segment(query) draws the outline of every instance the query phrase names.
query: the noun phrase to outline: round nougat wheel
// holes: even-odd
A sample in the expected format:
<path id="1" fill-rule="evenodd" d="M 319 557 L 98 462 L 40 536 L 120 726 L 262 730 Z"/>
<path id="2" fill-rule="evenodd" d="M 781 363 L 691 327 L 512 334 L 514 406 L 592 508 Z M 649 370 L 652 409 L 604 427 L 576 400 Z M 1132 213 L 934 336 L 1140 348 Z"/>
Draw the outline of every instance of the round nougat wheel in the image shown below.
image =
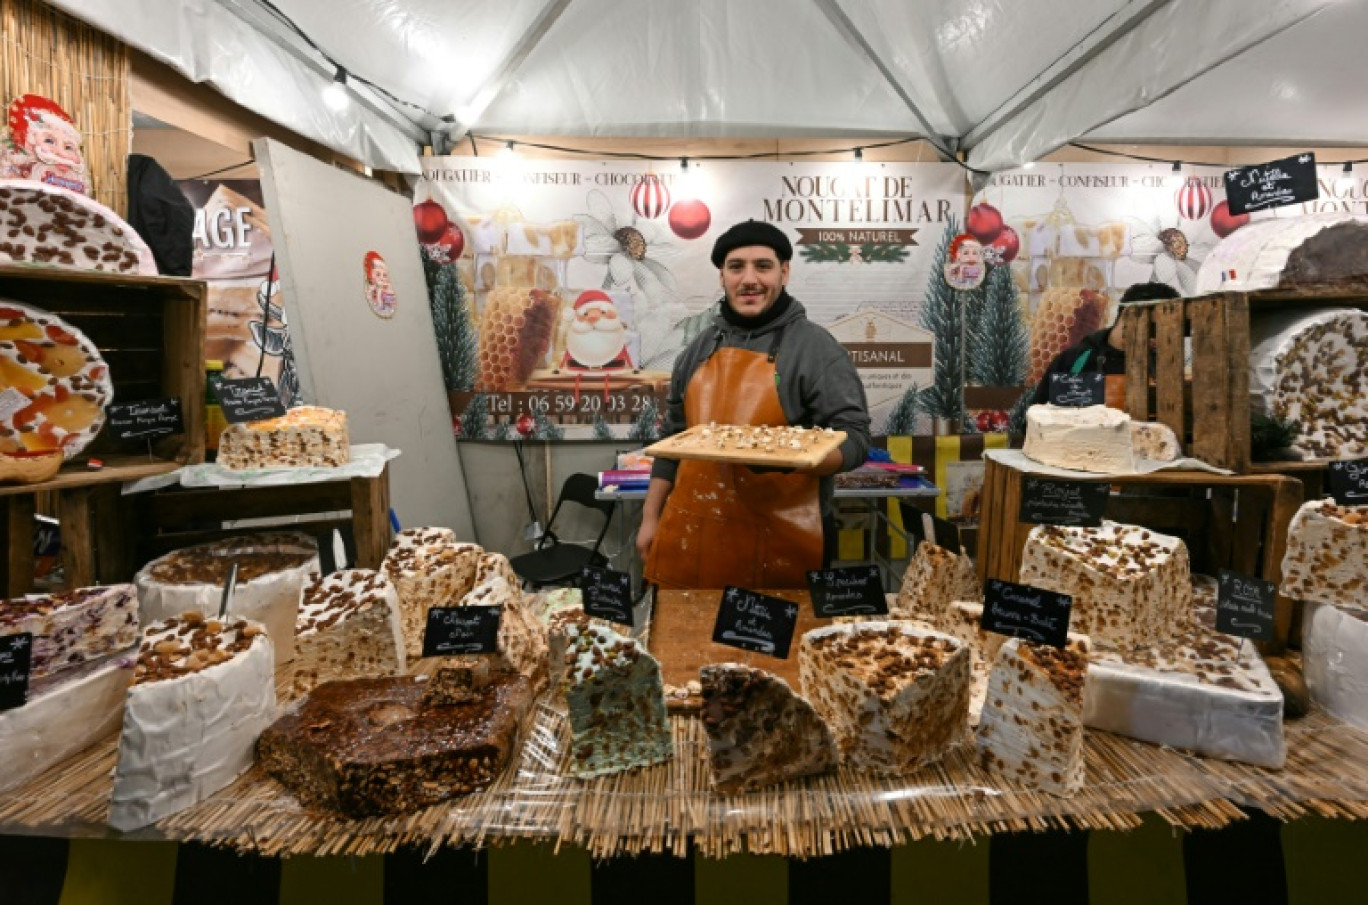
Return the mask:
<path id="1" fill-rule="evenodd" d="M 105 422 L 105 411 L 115 396 L 109 370 L 98 349 L 85 335 L 58 317 L 21 303 L 0 299 L 0 453 L 60 449 L 67 460 L 77 455 L 94 439 Z"/>

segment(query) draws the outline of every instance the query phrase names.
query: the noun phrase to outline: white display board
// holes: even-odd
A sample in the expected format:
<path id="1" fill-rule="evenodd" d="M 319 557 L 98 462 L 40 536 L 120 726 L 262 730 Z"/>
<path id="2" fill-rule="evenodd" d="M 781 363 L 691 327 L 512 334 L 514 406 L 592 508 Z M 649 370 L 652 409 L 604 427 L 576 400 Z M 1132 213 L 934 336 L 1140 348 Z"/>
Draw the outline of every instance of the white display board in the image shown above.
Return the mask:
<path id="1" fill-rule="evenodd" d="M 283 290 L 290 303 L 290 326 L 303 396 L 312 403 L 348 412 L 352 443 L 382 442 L 403 452 L 391 465 L 391 503 L 403 525 L 451 526 L 461 538 L 475 539 L 466 486 L 451 426 L 410 200 L 358 175 L 334 168 L 268 139 L 258 139 L 252 145 L 261 171 Z M 372 252 L 388 266 L 388 288 Z"/>

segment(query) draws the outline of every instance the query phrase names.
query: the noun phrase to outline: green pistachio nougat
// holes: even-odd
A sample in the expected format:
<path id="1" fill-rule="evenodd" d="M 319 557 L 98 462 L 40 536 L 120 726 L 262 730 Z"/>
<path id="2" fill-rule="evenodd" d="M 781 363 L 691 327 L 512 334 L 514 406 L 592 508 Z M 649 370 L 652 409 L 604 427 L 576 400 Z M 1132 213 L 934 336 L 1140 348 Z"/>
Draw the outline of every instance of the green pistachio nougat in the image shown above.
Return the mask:
<path id="1" fill-rule="evenodd" d="M 672 738 L 666 710 L 659 663 L 637 642 L 601 625 L 589 623 L 566 625 L 565 673 L 561 683 L 567 698 L 572 736 L 572 776 L 587 777 L 609 774 L 662 762 L 673 756 Z"/>

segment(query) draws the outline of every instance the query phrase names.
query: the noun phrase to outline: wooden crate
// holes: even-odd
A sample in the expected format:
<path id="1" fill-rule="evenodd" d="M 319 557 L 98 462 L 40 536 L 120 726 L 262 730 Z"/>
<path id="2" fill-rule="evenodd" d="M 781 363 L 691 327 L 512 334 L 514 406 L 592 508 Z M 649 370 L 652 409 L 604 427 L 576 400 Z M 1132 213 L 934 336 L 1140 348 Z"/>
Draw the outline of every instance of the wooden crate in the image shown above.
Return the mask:
<path id="1" fill-rule="evenodd" d="M 134 513 L 132 517 L 137 539 L 132 551 L 138 566 L 171 550 L 232 536 L 267 530 L 297 530 L 327 539 L 334 527 L 350 535 L 354 545 L 351 558 L 355 567 L 379 569 L 390 543 L 390 502 L 388 467 L 375 478 L 350 478 L 318 483 L 242 488 L 171 488 L 125 497 Z M 291 516 L 290 523 L 265 528 L 224 527 L 224 523 L 250 519 L 274 519 Z"/>
<path id="2" fill-rule="evenodd" d="M 106 430 L 50 481 L 27 485 L 0 485 L 0 543 L 5 549 L 0 585 L 9 597 L 30 591 L 33 577 L 33 516 L 39 505 L 62 521 L 64 569 L 69 587 L 129 579 L 133 534 L 118 493 L 122 482 L 169 472 L 204 460 L 204 353 L 206 290 L 204 282 L 173 278 L 133 276 L 35 266 L 0 265 L 0 298 L 16 301 L 58 315 L 91 339 L 109 365 L 116 403 L 160 397 L 181 398 L 186 432 L 159 438 L 141 451 L 118 446 Z M 101 459 L 103 468 L 90 469 L 88 459 Z"/>
<path id="3" fill-rule="evenodd" d="M 1214 465 L 1241 473 L 1276 470 L 1276 466 L 1254 469 L 1250 453 L 1250 388 L 1249 384 L 1251 319 L 1268 312 L 1335 307 L 1368 308 L 1368 293 L 1347 291 L 1338 287 L 1304 288 L 1217 293 L 1202 297 L 1137 303 L 1127 306 L 1120 314 L 1125 323 L 1126 383 L 1126 407 L 1133 419 L 1166 423 L 1183 439 L 1186 453 Z M 1191 344 L 1191 377 L 1185 375 L 1185 339 Z"/>
<path id="4" fill-rule="evenodd" d="M 1194 572 L 1211 575 L 1222 568 L 1258 576 L 1280 585 L 1289 524 L 1304 498 L 1301 482 L 1283 475 L 1219 475 L 1202 472 L 1160 472 L 1148 475 L 1102 476 L 1070 479 L 1119 485 L 1120 491 L 1109 496 L 1105 517 L 1182 537 L 1187 544 Z M 1033 524 L 1018 520 L 1025 472 L 986 457 L 977 564 L 980 578 L 1018 581 L 1024 547 Z M 1279 594 L 1275 616 L 1277 641 L 1267 646 L 1271 651 L 1284 648 L 1291 629 L 1293 601 Z"/>
<path id="5" fill-rule="evenodd" d="M 0 298 L 18 301 L 55 314 L 86 334 L 99 350 L 109 366 L 116 404 L 166 396 L 181 398 L 186 432 L 153 440 L 150 452 L 116 444 L 106 428 L 76 461 L 68 462 L 54 480 L 40 485 L 0 486 L 0 495 L 118 482 L 171 471 L 181 466 L 201 462 L 204 457 L 204 345 L 207 289 L 202 281 L 157 277 L 124 276 L 99 272 L 0 265 Z M 94 472 L 84 464 L 90 456 L 104 461 L 104 468 Z"/>

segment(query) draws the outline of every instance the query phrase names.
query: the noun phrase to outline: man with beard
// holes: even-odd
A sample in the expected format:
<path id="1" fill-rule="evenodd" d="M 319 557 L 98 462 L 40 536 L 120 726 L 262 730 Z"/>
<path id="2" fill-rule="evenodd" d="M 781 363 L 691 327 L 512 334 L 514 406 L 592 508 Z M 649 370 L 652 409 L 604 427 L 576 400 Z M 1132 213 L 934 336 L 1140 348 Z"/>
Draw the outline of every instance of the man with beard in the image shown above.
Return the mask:
<path id="1" fill-rule="evenodd" d="M 750 220 L 733 226 L 718 238 L 712 253 L 724 295 L 714 322 L 677 359 L 671 381 L 664 430 L 666 437 L 699 423 L 815 427 L 846 431 L 846 440 L 812 471 L 796 473 L 693 460 L 655 460 L 637 543 L 647 578 L 666 588 L 719 588 L 730 585 L 769 589 L 806 587 L 806 571 L 822 568 L 834 558 L 836 534 L 832 510 L 833 474 L 862 465 L 870 443 L 870 422 L 863 386 L 847 352 L 828 331 L 808 320 L 803 306 L 786 292 L 793 246 L 787 236 L 772 224 Z"/>

